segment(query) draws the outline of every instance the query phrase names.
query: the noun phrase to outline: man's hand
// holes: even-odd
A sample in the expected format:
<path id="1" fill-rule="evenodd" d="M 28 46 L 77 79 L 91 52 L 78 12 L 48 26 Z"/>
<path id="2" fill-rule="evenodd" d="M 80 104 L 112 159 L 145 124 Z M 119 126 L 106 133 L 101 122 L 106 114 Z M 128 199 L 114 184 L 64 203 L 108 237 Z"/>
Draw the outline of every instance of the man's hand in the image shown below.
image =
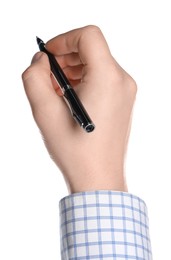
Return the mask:
<path id="1" fill-rule="evenodd" d="M 124 172 L 124 162 L 130 128 L 132 110 L 136 93 L 136 85 L 134 81 L 118 64 L 112 56 L 102 33 L 98 27 L 94 26 L 87 26 L 82 28 L 74 30 L 58 36 L 51 40 L 46 44 L 46 48 L 55 55 L 64 72 L 75 89 L 79 97 L 96 126 L 95 130 L 91 133 L 87 133 L 74 121 L 69 110 L 61 96 L 61 92 L 51 75 L 48 57 L 43 53 L 37 53 L 34 57 L 31 65 L 23 74 L 23 81 L 26 93 L 30 103 L 35 121 L 40 129 L 47 148 L 51 156 L 63 174 L 70 193 L 76 192 L 94 190 L 114 190 L 127 191 L 127 187 Z"/>

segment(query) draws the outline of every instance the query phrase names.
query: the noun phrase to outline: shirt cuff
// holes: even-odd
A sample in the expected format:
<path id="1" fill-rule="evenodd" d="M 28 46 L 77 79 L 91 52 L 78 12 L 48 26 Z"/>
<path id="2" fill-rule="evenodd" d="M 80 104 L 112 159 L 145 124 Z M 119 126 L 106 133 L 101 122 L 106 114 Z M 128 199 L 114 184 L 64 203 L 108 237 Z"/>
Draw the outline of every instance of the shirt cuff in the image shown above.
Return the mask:
<path id="1" fill-rule="evenodd" d="M 143 200 L 136 196 L 126 192 L 108 191 L 95 191 L 76 193 L 68 196 L 62 199 L 59 204 L 60 208 L 60 219 L 61 253 L 62 260 L 67 260 L 102 259 L 111 260 L 115 259 L 120 260 L 128 259 L 145 260 L 150 260 L 152 259 L 147 210 L 146 205 Z"/>

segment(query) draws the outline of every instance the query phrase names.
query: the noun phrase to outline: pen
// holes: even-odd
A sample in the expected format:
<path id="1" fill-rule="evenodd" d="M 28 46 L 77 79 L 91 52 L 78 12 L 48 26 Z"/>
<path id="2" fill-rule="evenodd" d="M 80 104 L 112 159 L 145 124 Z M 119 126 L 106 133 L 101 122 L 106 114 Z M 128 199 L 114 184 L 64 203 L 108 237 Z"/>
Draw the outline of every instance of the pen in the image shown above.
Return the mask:
<path id="1" fill-rule="evenodd" d="M 41 39 L 37 37 L 37 41 L 40 51 L 42 51 L 48 55 L 49 61 L 51 69 L 51 71 L 59 86 L 63 94 L 63 97 L 66 103 L 69 107 L 72 115 L 73 117 L 86 132 L 91 132 L 94 130 L 95 126 L 89 116 L 83 105 L 79 99 L 67 78 L 55 58 L 53 54 L 52 54 L 45 48 L 45 44 Z"/>

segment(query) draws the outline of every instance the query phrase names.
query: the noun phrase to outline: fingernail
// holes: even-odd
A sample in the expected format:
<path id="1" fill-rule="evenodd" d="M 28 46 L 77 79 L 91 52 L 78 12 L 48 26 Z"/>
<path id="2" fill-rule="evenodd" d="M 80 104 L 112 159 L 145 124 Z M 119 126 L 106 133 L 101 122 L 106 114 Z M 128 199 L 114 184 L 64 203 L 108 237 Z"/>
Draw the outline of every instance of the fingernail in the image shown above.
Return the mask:
<path id="1" fill-rule="evenodd" d="M 37 61 L 43 56 L 43 52 L 37 52 L 33 57 L 31 63 L 31 64 Z"/>

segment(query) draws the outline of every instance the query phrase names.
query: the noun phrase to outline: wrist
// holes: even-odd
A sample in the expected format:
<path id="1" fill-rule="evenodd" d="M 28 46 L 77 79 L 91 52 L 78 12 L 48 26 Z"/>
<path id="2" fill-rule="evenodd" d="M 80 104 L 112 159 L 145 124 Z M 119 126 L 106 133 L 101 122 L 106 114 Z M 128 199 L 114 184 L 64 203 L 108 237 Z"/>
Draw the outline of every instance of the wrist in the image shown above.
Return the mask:
<path id="1" fill-rule="evenodd" d="M 96 176 L 81 176 L 80 174 L 80 178 L 76 178 L 68 182 L 68 180 L 66 183 L 70 194 L 75 193 L 88 191 L 101 190 L 109 190 L 127 192 L 128 190 L 126 180 L 126 179 L 123 173 L 119 171 L 112 174 L 103 173 L 103 174 L 98 173 Z"/>

